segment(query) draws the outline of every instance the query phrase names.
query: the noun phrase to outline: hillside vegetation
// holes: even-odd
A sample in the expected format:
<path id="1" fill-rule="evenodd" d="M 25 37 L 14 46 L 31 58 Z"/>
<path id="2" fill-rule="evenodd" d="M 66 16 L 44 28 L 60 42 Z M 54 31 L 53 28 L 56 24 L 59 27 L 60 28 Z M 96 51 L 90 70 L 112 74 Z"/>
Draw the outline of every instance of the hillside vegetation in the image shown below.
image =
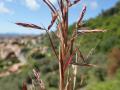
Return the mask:
<path id="1" fill-rule="evenodd" d="M 108 30 L 108 32 L 103 35 L 100 34 L 96 35 L 96 38 L 101 41 L 97 48 L 99 50 L 105 52 L 109 51 L 114 47 L 120 47 L 120 2 L 118 2 L 115 6 L 110 9 L 106 11 L 103 11 L 100 15 L 95 18 L 89 20 L 85 22 L 85 26 L 86 26 L 93 29 L 96 28 Z M 88 37 L 84 38 L 88 40 L 89 39 Z M 89 35 L 92 39 L 92 34 L 91 36 Z M 94 40 L 93 41 L 94 43 Z"/>

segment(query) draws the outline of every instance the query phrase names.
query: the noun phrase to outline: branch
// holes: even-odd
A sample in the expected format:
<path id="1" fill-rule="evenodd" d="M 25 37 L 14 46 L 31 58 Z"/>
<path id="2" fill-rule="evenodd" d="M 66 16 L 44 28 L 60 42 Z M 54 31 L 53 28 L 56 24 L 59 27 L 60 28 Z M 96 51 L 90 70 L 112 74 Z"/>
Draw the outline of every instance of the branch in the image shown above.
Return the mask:
<path id="1" fill-rule="evenodd" d="M 78 52 L 79 58 L 80 56 L 83 61 L 85 64 L 85 59 L 82 53 L 79 49 L 78 47 L 77 50 Z"/>
<path id="2" fill-rule="evenodd" d="M 48 29 L 49 31 L 51 27 L 52 27 L 56 20 L 58 16 L 58 14 L 56 13 L 52 13 L 52 19 L 50 25 L 49 24 Z"/>
<path id="3" fill-rule="evenodd" d="M 106 30 L 95 29 L 93 30 L 78 30 L 77 34 L 78 32 L 78 34 L 91 33 L 95 33 L 102 32 L 106 32 Z"/>
<path id="4" fill-rule="evenodd" d="M 98 66 L 94 64 L 86 64 L 74 63 L 70 63 L 73 65 L 81 66 L 94 67 L 98 68 Z"/>
<path id="5" fill-rule="evenodd" d="M 75 53 L 76 53 L 77 49 L 75 49 L 72 53 L 69 58 L 64 65 L 63 69 L 64 73 L 66 69 L 71 62 L 73 58 Z"/>
<path id="6" fill-rule="evenodd" d="M 53 50 L 58 60 L 59 60 L 57 53 L 55 49 L 55 47 L 52 40 L 48 31 L 46 31 L 46 32 L 48 36 Z"/>

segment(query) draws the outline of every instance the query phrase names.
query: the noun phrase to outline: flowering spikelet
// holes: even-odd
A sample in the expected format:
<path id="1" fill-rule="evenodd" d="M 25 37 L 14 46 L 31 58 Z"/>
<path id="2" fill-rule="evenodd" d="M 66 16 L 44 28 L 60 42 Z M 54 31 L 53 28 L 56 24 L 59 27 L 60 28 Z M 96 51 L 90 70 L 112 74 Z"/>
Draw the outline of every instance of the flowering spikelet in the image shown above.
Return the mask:
<path id="1" fill-rule="evenodd" d="M 22 23 L 18 23 L 20 22 L 16 23 L 14 23 L 20 26 L 30 28 L 39 29 L 43 29 L 43 28 L 34 24 Z"/>
<path id="2" fill-rule="evenodd" d="M 86 6 L 84 6 L 81 14 L 80 13 L 80 18 L 78 20 L 77 25 L 80 26 L 80 24 L 83 18 L 86 11 Z"/>

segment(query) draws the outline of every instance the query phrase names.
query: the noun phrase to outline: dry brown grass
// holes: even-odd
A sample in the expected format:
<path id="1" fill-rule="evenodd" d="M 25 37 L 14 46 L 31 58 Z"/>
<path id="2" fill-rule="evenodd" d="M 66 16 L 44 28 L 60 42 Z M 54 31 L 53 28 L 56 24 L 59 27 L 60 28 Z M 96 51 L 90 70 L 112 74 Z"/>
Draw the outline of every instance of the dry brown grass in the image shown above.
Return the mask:
<path id="1" fill-rule="evenodd" d="M 68 13 L 70 8 L 75 5 L 79 3 L 81 1 L 79 0 L 73 0 L 75 1 L 67 0 L 57 0 L 59 8 L 58 10 L 56 7 L 49 1 L 51 0 L 43 0 L 47 6 L 48 6 L 51 11 L 52 15 L 52 19 L 50 25 L 49 24 L 47 28 L 42 27 L 32 24 L 20 23 L 16 23 L 16 24 L 24 27 L 37 29 L 44 30 L 45 30 L 49 38 L 51 45 L 56 57 L 57 57 L 59 65 L 59 84 L 59 89 L 62 90 L 75 90 L 76 77 L 77 73 L 77 66 L 95 66 L 96 68 L 96 65 L 94 65 L 86 63 L 86 60 L 79 49 L 75 44 L 75 42 L 77 38 L 80 34 L 88 33 L 105 32 L 104 30 L 94 29 L 96 30 L 79 30 L 79 29 L 82 25 L 82 20 L 86 11 L 86 6 L 84 6 L 82 11 L 77 21 L 76 22 L 75 26 L 72 31 L 72 34 L 69 38 L 68 35 L 68 20 Z M 53 41 L 49 33 L 49 32 L 51 28 L 56 21 L 57 26 L 56 30 L 58 31 L 57 35 L 59 39 L 59 53 L 56 52 Z M 79 64 L 78 62 L 78 58 L 80 58 L 82 59 L 82 63 Z M 74 72 L 70 73 L 69 70 L 72 65 L 73 71 Z M 73 56 L 74 57 L 77 59 L 75 60 L 73 60 Z M 65 74 L 65 73 L 68 73 L 66 77 Z M 74 56 L 76 55 L 76 57 Z M 75 77 L 72 77 L 73 76 Z"/>

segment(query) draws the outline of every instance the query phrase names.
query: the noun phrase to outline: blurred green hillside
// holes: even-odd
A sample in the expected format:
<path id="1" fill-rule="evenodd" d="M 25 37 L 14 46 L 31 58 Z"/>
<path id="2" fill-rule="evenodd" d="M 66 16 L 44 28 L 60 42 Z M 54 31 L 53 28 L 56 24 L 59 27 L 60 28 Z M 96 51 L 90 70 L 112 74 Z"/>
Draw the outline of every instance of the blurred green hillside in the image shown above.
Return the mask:
<path id="1" fill-rule="evenodd" d="M 85 26 L 90 27 L 92 29 L 98 28 L 99 29 L 108 30 L 107 33 L 103 34 L 105 35 L 101 34 L 96 35 L 96 38 L 100 40 L 101 41 L 100 45 L 98 45 L 97 49 L 100 51 L 106 52 L 109 51 L 114 47 L 120 47 L 120 2 L 119 2 L 115 5 L 117 6 L 115 6 L 110 9 L 106 11 L 102 11 L 102 13 L 98 16 L 95 18 L 89 20 L 85 22 Z M 93 40 L 89 41 L 92 42 L 92 41 Z M 92 39 L 92 34 L 91 37 Z M 87 38 L 88 40 L 88 37 Z"/>
<path id="2" fill-rule="evenodd" d="M 107 32 L 103 33 L 86 34 L 84 35 L 81 34 L 78 38 L 77 42 L 77 46 L 79 46 L 82 53 L 83 53 L 84 57 L 87 57 L 88 53 L 93 49 L 94 49 L 88 60 L 88 62 L 93 64 L 97 64 L 100 68 L 82 67 L 78 70 L 77 81 L 77 85 L 76 90 L 78 90 L 83 87 L 83 90 L 119 90 L 120 86 L 120 69 L 119 71 L 120 65 L 120 3 L 119 1 L 116 5 L 108 10 L 102 12 L 101 14 L 94 18 L 88 19 L 90 20 L 84 21 L 83 27 L 86 27 L 90 29 L 98 29 L 107 30 Z M 38 38 L 36 45 L 29 42 L 24 47 L 23 51 L 27 57 L 28 61 L 29 64 L 23 67 L 22 68 L 20 73 L 11 74 L 10 76 L 0 78 L 0 90 L 21 90 L 22 85 L 23 81 L 27 80 L 28 75 L 32 78 L 32 69 L 35 67 L 39 67 L 39 68 L 41 72 L 41 76 L 46 85 L 47 89 L 48 90 L 57 90 L 58 84 L 58 64 L 53 52 L 51 51 L 50 46 L 51 48 L 50 43 L 46 34 L 45 34 L 38 36 L 41 37 L 42 42 L 41 40 L 40 43 Z M 36 52 L 32 53 L 29 52 L 33 50 L 30 48 L 38 48 L 39 46 L 43 46 L 48 47 L 47 51 L 44 53 L 39 52 L 41 51 L 34 51 Z M 51 35 L 55 44 L 56 49 L 58 49 L 58 45 L 57 39 L 53 39 L 56 38 L 52 32 Z M 6 64 L 6 61 L 0 61 L 0 71 L 2 69 L 4 64 Z M 69 27 L 70 34 L 74 24 Z"/>

